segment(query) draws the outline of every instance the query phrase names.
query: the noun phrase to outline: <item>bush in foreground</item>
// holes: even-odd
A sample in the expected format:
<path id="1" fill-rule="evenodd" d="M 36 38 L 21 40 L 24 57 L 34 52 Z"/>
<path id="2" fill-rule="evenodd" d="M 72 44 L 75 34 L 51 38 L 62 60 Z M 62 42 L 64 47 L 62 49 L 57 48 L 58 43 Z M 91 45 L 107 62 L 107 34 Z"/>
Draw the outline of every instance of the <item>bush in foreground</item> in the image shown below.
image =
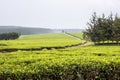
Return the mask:
<path id="1" fill-rule="evenodd" d="M 0 80 L 120 80 L 120 68 L 119 64 L 115 64 L 111 63 L 112 64 L 102 66 L 102 65 L 98 67 L 97 66 L 87 65 L 82 65 L 72 64 L 68 66 L 64 66 L 64 67 L 57 65 L 56 67 L 55 65 L 50 67 L 47 67 L 47 69 L 43 68 L 42 66 L 38 68 L 38 69 L 35 73 L 34 71 L 32 72 L 33 71 L 18 72 L 14 73 L 10 72 L 5 71 L 7 72 L 0 72 Z"/>

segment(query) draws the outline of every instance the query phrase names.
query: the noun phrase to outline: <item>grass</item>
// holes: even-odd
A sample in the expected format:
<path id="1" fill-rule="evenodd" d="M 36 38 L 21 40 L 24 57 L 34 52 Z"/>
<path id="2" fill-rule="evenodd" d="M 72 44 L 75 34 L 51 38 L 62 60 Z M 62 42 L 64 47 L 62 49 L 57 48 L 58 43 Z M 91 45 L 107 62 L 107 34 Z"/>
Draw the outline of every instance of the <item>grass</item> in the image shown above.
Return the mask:
<path id="1" fill-rule="evenodd" d="M 86 75 L 90 75 L 92 71 L 95 71 L 96 73 L 92 76 L 97 76 L 99 77 L 105 75 L 104 71 L 100 73 L 99 71 L 102 69 L 109 72 L 109 71 L 116 71 L 120 69 L 120 51 L 119 46 L 110 46 L 112 47 L 104 46 L 87 46 L 89 47 L 74 48 L 59 50 L 53 50 L 47 51 L 49 50 L 37 51 L 21 51 L 3 54 L 0 54 L 0 72 L 1 72 L 0 74 L 10 74 L 8 75 L 17 74 L 21 74 L 19 75 L 25 74 L 27 75 L 23 75 L 24 76 L 28 75 L 30 78 L 34 78 L 30 76 L 32 75 L 36 75 L 35 76 L 39 75 L 43 75 L 43 77 L 41 76 L 42 79 L 45 76 L 49 78 L 51 77 L 49 77 L 52 73 L 53 75 L 53 77 L 58 76 L 58 79 L 60 79 L 60 75 L 61 73 L 61 77 L 65 80 L 64 74 L 65 75 L 71 74 L 71 78 L 70 80 L 74 79 L 73 78 L 72 76 L 75 76 L 75 74 L 70 72 L 72 70 L 78 72 L 80 75 L 85 77 L 85 75 L 82 75 L 81 73 L 85 74 L 83 70 L 87 71 L 91 70 Z M 97 75 L 97 72 L 100 74 L 102 75 Z M 107 75 L 112 73 L 110 72 L 111 73 L 106 73 Z M 91 77 L 86 77 L 88 79 Z M 76 67 L 78 67 L 77 71 L 76 68 Z M 118 76 L 117 72 L 116 75 L 117 76 Z M 105 77 L 102 78 L 106 79 Z M 38 73 L 37 74 L 37 75 L 34 74 Z M 93 79 L 95 78 L 93 77 L 92 77 Z M 107 79 L 109 79 L 108 77 Z M 67 71 L 69 72 L 66 72 Z M 114 75 L 113 76 L 114 78 Z M 77 77 L 78 79 L 78 76 Z"/>
<path id="2" fill-rule="evenodd" d="M 81 32 L 71 32 L 71 34 L 81 38 L 82 39 L 84 38 L 82 37 L 83 33 Z"/>
<path id="3" fill-rule="evenodd" d="M 20 37 L 20 40 L 31 40 L 35 39 L 33 40 L 41 39 L 41 40 L 43 39 L 46 40 L 44 39 L 48 40 L 53 39 L 51 40 L 55 39 L 53 40 L 60 39 L 66 39 L 64 40 L 68 39 L 75 40 L 74 38 L 68 36 L 63 34 L 64 33 L 53 33 L 55 34 L 51 33 L 53 34 L 40 34 L 28 35 L 24 35 Z"/>
<path id="4" fill-rule="evenodd" d="M 75 44 L 79 44 L 84 42 L 84 40 L 77 40 L 73 38 L 68 36 L 61 33 L 57 33 L 59 34 L 45 34 L 31 35 L 24 35 L 19 38 L 21 39 L 15 40 L 4 40 L 0 41 L 0 49 L 23 49 L 34 48 L 49 47 L 60 47 L 69 46 Z"/>

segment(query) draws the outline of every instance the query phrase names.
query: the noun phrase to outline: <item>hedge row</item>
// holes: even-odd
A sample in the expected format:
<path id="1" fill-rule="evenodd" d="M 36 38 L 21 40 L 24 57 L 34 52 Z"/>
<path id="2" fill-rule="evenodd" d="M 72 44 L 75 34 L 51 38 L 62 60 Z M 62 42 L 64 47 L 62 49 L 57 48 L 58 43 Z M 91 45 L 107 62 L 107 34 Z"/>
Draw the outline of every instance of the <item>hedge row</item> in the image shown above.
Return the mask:
<path id="1" fill-rule="evenodd" d="M 106 65 L 102 65 L 103 63 L 102 64 L 101 62 L 101 66 L 84 65 L 83 66 L 75 64 L 72 64 L 68 66 L 55 66 L 57 65 L 50 67 L 46 68 L 48 69 L 43 68 L 39 68 L 41 69 L 35 72 L 36 73 L 27 71 L 23 72 L 18 72 L 14 73 L 5 71 L 7 72 L 0 72 L 0 80 L 120 80 L 120 64 L 110 63 L 112 64 Z"/>

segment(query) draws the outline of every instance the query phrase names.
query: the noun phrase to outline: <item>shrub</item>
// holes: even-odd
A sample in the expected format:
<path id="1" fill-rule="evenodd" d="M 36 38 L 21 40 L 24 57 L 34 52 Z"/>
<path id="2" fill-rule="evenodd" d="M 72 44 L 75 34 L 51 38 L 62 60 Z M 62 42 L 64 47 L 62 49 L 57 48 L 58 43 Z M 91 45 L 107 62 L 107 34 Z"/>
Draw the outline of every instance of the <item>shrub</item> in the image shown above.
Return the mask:
<path id="1" fill-rule="evenodd" d="M 18 39 L 20 35 L 19 33 L 14 32 L 10 32 L 8 33 L 4 33 L 0 34 L 0 40 L 11 40 Z"/>

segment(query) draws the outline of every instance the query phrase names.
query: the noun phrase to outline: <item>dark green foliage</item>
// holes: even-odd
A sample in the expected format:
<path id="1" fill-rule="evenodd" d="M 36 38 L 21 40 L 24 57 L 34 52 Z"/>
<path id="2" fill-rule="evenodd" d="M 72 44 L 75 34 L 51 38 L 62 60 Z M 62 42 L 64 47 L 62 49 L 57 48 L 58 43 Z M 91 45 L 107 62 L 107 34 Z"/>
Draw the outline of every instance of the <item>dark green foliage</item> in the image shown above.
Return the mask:
<path id="1" fill-rule="evenodd" d="M 98 66 L 90 65 L 85 65 L 83 66 L 75 64 L 72 64 L 65 68 L 60 66 L 55 66 L 55 65 L 49 68 L 49 70 L 44 70 L 44 72 L 41 72 L 37 71 L 36 73 L 28 72 L 19 72 L 15 73 L 7 72 L 0 73 L 0 80 L 120 80 L 120 68 L 119 64 L 111 63 L 112 64 L 101 66 L 103 65 L 96 67 Z M 115 65 L 117 66 L 114 66 Z"/>
<path id="2" fill-rule="evenodd" d="M 107 17 L 106 18 L 104 14 L 103 13 L 102 17 L 97 17 L 96 13 L 95 12 L 92 16 L 92 18 L 91 18 L 89 23 L 88 24 L 88 28 L 82 33 L 84 33 L 84 37 L 85 39 L 89 39 L 94 42 L 96 43 L 96 42 L 100 43 L 98 42 L 103 42 L 104 44 L 104 41 L 108 41 L 109 44 L 109 41 L 113 41 L 111 42 L 116 41 L 118 44 L 120 40 L 120 18 L 116 15 L 114 18 L 112 14 L 111 14 Z"/>
<path id="3" fill-rule="evenodd" d="M 120 18 L 117 17 L 117 15 L 115 16 L 114 25 L 114 39 L 118 44 L 120 40 Z"/>
<path id="4" fill-rule="evenodd" d="M 11 40 L 18 39 L 20 35 L 20 34 L 15 32 L 11 32 L 9 33 L 4 33 L 0 34 L 0 40 Z"/>

